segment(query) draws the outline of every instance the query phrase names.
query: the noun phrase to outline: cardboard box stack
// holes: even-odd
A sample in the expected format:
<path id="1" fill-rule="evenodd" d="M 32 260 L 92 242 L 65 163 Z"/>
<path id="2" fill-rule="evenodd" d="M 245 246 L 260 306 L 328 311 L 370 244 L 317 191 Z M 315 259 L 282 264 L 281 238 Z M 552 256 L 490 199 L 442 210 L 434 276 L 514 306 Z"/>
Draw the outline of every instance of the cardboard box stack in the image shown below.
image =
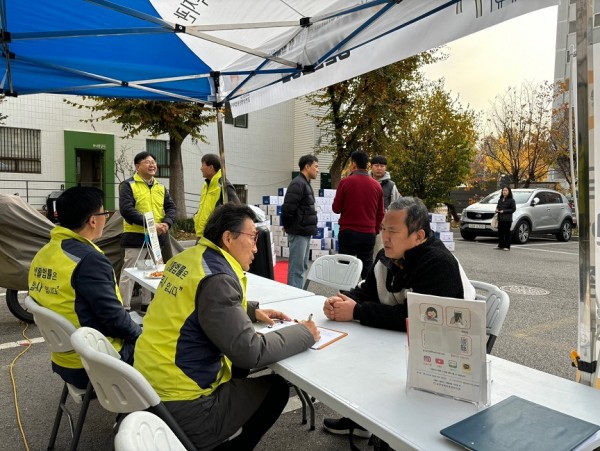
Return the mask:
<path id="1" fill-rule="evenodd" d="M 338 249 L 337 236 L 339 215 L 332 212 L 332 205 L 335 194 L 335 190 L 331 189 L 321 189 L 315 199 L 315 207 L 317 211 L 318 220 L 317 227 L 317 234 L 312 237 L 310 244 L 310 259 L 313 260 L 323 255 L 335 254 Z M 288 238 L 281 224 L 281 209 L 287 188 L 278 188 L 278 196 L 263 196 L 263 203 L 257 206 L 265 212 L 270 221 L 270 229 L 274 245 L 274 252 L 277 257 L 289 258 L 289 253 Z"/>
<path id="2" fill-rule="evenodd" d="M 430 226 L 436 237 L 442 241 L 447 248 L 451 251 L 455 251 L 455 243 L 453 239 L 453 233 L 450 227 L 450 223 L 446 221 L 446 216 L 443 214 L 433 213 L 429 213 Z"/>

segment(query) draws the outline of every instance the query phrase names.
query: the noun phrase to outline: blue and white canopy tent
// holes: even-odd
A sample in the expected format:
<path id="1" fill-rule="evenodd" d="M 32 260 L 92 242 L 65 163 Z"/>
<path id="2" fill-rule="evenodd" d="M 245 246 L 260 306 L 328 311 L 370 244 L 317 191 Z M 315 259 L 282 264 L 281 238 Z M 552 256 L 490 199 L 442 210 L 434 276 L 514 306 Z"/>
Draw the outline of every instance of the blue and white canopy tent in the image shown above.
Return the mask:
<path id="1" fill-rule="evenodd" d="M 251 112 L 291 99 L 392 63 L 526 13 L 557 4 L 558 0 L 223 0 L 34 0 L 0 0 L 0 44 L 2 49 L 0 93 L 7 96 L 47 93 L 199 102 L 217 108 L 220 155 L 224 159 L 221 106 L 229 102 L 234 116 Z M 580 139 L 580 210 L 584 210 L 579 220 L 581 243 L 579 348 L 583 359 L 593 364 L 597 361 L 597 303 L 595 289 L 595 245 L 590 220 L 600 208 L 600 195 L 590 197 L 589 186 L 595 175 L 581 158 L 593 158 L 593 133 L 590 129 L 590 139 Z M 583 44 L 577 58 L 582 61 L 578 70 L 580 125 L 593 115 L 593 86 L 588 86 L 587 69 L 594 71 L 591 44 Z M 591 35 L 593 11 L 590 0 L 576 0 L 583 19 L 578 21 L 578 33 Z M 597 369 L 581 377 L 582 382 L 596 385 Z M 579 130 L 587 136 L 587 127 Z"/>

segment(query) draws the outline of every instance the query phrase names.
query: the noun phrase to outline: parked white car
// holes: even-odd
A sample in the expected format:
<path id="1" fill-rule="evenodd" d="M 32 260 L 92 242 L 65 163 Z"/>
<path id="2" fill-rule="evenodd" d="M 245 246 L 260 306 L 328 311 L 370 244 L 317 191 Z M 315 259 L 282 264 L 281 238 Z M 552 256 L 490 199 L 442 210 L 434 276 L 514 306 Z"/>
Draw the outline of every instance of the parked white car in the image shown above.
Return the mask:
<path id="1" fill-rule="evenodd" d="M 531 235 L 553 234 L 560 241 L 570 241 L 572 234 L 572 230 L 576 222 L 570 205 L 566 197 L 557 191 L 537 188 L 539 189 L 513 189 L 512 193 L 516 204 L 516 210 L 513 214 L 513 222 L 511 226 L 512 240 L 518 244 L 525 244 Z M 480 201 L 469 206 L 464 209 L 461 216 L 460 227 L 461 236 L 466 240 L 473 240 L 478 236 L 498 236 L 498 231 L 491 228 L 491 221 L 496 209 L 497 203 L 502 191 L 498 190 Z"/>

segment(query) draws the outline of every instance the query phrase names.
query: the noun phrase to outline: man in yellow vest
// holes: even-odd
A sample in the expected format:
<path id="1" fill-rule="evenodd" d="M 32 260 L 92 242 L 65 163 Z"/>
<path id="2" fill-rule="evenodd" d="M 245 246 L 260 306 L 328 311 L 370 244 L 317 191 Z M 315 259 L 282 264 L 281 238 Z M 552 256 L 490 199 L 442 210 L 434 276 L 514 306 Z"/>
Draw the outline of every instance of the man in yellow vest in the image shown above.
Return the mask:
<path id="1" fill-rule="evenodd" d="M 140 152 L 134 158 L 136 173 L 130 178 L 120 184 L 119 193 L 119 204 L 120 212 L 123 218 L 123 233 L 120 242 L 125 251 L 123 269 L 135 266 L 136 260 L 150 258 L 145 251 L 140 256 L 140 251 L 144 244 L 146 234 L 144 218 L 144 213 L 153 212 L 157 232 L 161 248 L 168 244 L 168 232 L 176 218 L 176 207 L 164 185 L 160 184 L 155 178 L 158 169 L 155 157 L 150 152 Z M 131 299 L 134 282 L 125 271 L 121 271 L 119 287 L 123 298 L 123 303 L 126 310 L 131 310 Z M 142 288 L 142 312 L 146 309 L 151 299 L 150 292 Z"/>
<path id="2" fill-rule="evenodd" d="M 216 209 L 207 222 L 204 234 L 197 245 L 185 250 L 168 261 L 160 285 L 144 319 L 144 329 L 136 345 L 135 366 L 151 384 L 175 419 L 198 449 L 208 450 L 217 447 L 241 429 L 241 433 L 227 442 L 227 450 L 252 450 L 282 412 L 289 398 L 289 389 L 285 380 L 278 375 L 272 374 L 259 377 L 245 378 L 248 369 L 261 367 L 306 350 L 320 338 L 314 321 L 302 321 L 263 335 L 257 334 L 251 323 L 258 320 L 272 324 L 274 319 L 291 320 L 286 314 L 275 310 L 259 308 L 256 302 L 247 301 L 246 294 L 247 279 L 246 274 L 257 250 L 256 243 L 258 235 L 253 211 L 246 205 L 226 204 Z"/>
<path id="3" fill-rule="evenodd" d="M 195 231 L 198 239 L 202 237 L 207 220 L 216 207 L 223 204 L 223 191 L 222 193 L 223 184 L 221 168 L 221 162 L 219 156 L 215 154 L 205 154 L 201 160 L 201 171 L 205 181 L 202 191 L 198 210 L 194 217 Z M 241 203 L 232 184 L 228 181 L 226 181 L 227 196 L 228 202 L 236 204 Z"/>
<path id="4" fill-rule="evenodd" d="M 141 331 L 123 307 L 113 268 L 109 260 L 92 241 L 101 237 L 103 229 L 109 215 L 103 208 L 103 191 L 92 187 L 72 187 L 63 192 L 56 201 L 56 208 L 59 224 L 51 230 L 49 243 L 40 249 L 32 261 L 29 273 L 29 295 L 39 304 L 56 312 L 68 319 L 75 327 L 92 327 L 107 336 L 124 361 L 131 363 L 135 341 Z M 81 389 L 86 389 L 88 378 L 79 357 L 75 352 L 52 353 L 52 369 L 67 382 Z"/>

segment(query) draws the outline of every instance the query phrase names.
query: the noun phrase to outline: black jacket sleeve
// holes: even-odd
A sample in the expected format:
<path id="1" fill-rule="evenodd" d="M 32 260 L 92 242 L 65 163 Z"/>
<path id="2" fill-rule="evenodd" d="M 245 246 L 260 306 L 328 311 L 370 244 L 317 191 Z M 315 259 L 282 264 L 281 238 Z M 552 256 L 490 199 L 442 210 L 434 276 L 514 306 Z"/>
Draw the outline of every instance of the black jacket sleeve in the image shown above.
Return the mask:
<path id="1" fill-rule="evenodd" d="M 131 340 L 136 338 L 141 332 L 140 326 L 134 322 L 117 297 L 116 292 L 114 272 L 110 263 L 105 256 L 97 252 L 91 252 L 82 258 L 72 275 L 72 284 L 76 292 L 75 310 L 78 316 L 81 326 L 86 326 L 94 328 L 109 337 Z"/>
<path id="2" fill-rule="evenodd" d="M 303 185 L 294 180 L 288 187 L 281 210 L 281 222 L 284 228 L 285 229 L 289 229 L 294 223 L 298 210 L 299 212 L 300 203 L 304 195 Z"/>
<path id="3" fill-rule="evenodd" d="M 165 217 L 162 222 L 167 223 L 170 229 L 174 223 L 176 219 L 176 206 L 170 195 L 169 191 L 165 188 L 164 204 L 163 206 L 165 213 Z"/>
<path id="4" fill-rule="evenodd" d="M 119 189 L 119 208 L 121 216 L 130 224 L 144 225 L 144 218 L 142 214 L 135 209 L 135 199 L 128 179 L 120 184 Z"/>

